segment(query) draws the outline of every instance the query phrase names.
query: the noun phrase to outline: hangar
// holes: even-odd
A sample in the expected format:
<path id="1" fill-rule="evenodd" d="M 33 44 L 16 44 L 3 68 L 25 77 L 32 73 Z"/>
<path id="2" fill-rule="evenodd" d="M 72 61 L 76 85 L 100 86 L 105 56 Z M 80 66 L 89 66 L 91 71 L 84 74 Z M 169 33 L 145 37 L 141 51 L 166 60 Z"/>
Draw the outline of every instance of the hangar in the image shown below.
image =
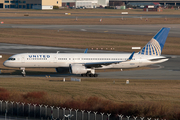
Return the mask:
<path id="1" fill-rule="evenodd" d="M 103 6 L 104 7 L 109 5 L 109 0 L 62 0 L 62 6 L 65 7 L 79 8 L 83 7 L 88 8 L 95 8 L 101 6 Z"/>
<path id="2" fill-rule="evenodd" d="M 10 8 L 25 9 L 53 9 L 53 6 L 56 6 L 61 7 L 62 5 L 62 0 L 0 0 L 0 8 Z"/>
<path id="3" fill-rule="evenodd" d="M 179 6 L 180 6 L 180 0 L 144 0 L 146 1 L 142 0 L 109 0 L 109 6 L 118 6 L 131 4 L 144 5 L 151 5 L 151 3 L 158 3 L 164 6 L 168 5 Z"/>

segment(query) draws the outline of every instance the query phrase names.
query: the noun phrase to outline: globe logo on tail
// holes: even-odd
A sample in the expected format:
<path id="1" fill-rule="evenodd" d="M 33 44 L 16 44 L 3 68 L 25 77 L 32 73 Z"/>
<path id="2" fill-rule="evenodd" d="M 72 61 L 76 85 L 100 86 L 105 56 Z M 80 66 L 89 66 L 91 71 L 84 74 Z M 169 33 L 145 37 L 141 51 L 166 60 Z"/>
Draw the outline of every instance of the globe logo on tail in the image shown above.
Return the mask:
<path id="1" fill-rule="evenodd" d="M 148 55 L 153 55 L 160 56 L 161 54 L 161 47 L 158 41 L 153 38 L 144 46 L 144 48 L 137 54 Z"/>

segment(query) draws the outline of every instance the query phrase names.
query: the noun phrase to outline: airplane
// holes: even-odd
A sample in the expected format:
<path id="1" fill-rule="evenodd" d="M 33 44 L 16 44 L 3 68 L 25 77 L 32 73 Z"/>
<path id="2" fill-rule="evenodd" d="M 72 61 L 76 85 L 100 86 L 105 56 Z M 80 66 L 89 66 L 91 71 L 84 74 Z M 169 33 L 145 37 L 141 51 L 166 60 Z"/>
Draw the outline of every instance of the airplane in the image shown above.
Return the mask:
<path id="1" fill-rule="evenodd" d="M 22 71 L 22 76 L 26 76 L 25 68 L 35 68 L 39 67 L 46 68 L 55 68 L 57 72 L 61 72 L 68 71 L 72 74 L 79 74 L 83 77 L 98 77 L 98 73 L 97 75 L 95 71 L 97 69 L 103 69 L 118 68 L 122 69 L 127 68 L 133 68 L 145 66 L 164 62 L 170 59 L 164 56 L 161 56 L 161 53 L 168 35 L 170 28 L 164 28 L 166 27 L 162 28 L 161 28 L 159 32 L 137 53 L 133 52 L 134 53 L 87 53 L 87 48 L 84 53 L 58 53 L 60 52 L 54 53 L 22 53 L 11 56 L 10 58 L 3 63 L 4 66 L 9 67 L 16 67 L 21 69 Z"/>

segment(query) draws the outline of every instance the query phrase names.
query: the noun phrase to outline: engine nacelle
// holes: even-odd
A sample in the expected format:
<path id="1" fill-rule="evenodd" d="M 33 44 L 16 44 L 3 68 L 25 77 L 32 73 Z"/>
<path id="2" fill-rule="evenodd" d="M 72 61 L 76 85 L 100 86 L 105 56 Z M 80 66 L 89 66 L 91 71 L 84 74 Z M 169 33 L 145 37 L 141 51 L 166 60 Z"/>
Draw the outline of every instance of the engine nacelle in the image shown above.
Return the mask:
<path id="1" fill-rule="evenodd" d="M 57 73 L 63 73 L 61 74 L 68 73 L 69 73 L 69 67 L 57 67 L 59 68 L 55 68 Z"/>
<path id="2" fill-rule="evenodd" d="M 75 74 L 86 74 L 88 70 L 86 67 L 81 64 L 73 64 L 71 65 L 70 63 L 69 68 L 70 73 Z"/>

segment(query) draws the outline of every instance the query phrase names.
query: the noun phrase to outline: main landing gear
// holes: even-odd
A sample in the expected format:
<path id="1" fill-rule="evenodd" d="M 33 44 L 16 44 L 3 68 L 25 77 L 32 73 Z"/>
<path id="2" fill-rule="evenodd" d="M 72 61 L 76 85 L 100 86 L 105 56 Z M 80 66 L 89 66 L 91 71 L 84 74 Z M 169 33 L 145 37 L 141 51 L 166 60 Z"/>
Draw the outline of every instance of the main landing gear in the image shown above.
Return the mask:
<path id="1" fill-rule="evenodd" d="M 98 77 L 98 74 L 87 73 L 85 74 L 81 74 L 82 77 Z"/>
<path id="2" fill-rule="evenodd" d="M 81 74 L 82 77 L 98 77 L 98 74 L 95 73 L 95 69 L 91 69 L 85 74 Z"/>
<path id="3" fill-rule="evenodd" d="M 23 77 L 27 76 L 26 75 L 25 68 L 19 68 L 23 71 L 21 72 Z"/>

